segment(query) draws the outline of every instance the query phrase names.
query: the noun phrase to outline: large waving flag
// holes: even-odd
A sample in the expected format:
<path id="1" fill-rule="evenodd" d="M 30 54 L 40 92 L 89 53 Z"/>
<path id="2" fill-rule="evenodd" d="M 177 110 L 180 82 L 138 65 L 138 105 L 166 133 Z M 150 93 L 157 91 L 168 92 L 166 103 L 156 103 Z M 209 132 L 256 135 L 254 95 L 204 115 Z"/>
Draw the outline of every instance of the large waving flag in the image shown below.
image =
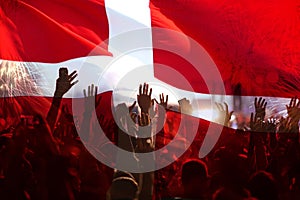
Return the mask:
<path id="1" fill-rule="evenodd" d="M 71 0 L 65 1 L 1 0 L 0 13 L 1 18 L 0 25 L 0 59 L 1 64 L 0 75 L 0 91 L 5 107 L 2 112 L 6 116 L 32 111 L 30 104 L 37 110 L 47 110 L 49 103 L 48 97 L 52 97 L 59 68 L 67 65 L 70 71 L 79 70 L 79 83 L 65 97 L 83 97 L 82 90 L 92 83 L 100 85 L 99 93 L 114 91 L 114 102 L 132 102 L 139 83 L 157 81 L 159 89 L 170 88 L 177 100 L 184 97 L 197 100 L 197 94 L 214 94 L 242 96 L 256 96 L 283 97 L 300 96 L 298 87 L 299 83 L 300 43 L 299 2 L 295 0 L 282 1 L 276 0 L 266 2 L 256 1 L 252 2 L 195 0 L 191 1 L 177 0 L 158 1 L 154 0 L 128 0 L 124 1 L 114 0 Z M 119 93 L 120 89 L 127 92 Z"/>
<path id="2" fill-rule="evenodd" d="M 145 36 L 143 40 L 151 40 L 153 48 L 153 58 L 155 77 L 176 87 L 187 90 L 176 78 L 171 78 L 175 70 L 165 70 L 157 64 L 165 64 L 176 70 L 188 80 L 195 92 L 209 93 L 207 87 L 215 81 L 204 81 L 202 75 L 195 71 L 195 67 L 185 59 L 190 56 L 198 57 L 198 61 L 201 65 L 201 58 L 194 49 L 190 39 L 194 40 L 200 45 L 204 47 L 215 63 L 220 73 L 228 95 L 235 94 L 234 89 L 237 85 L 241 85 L 242 91 L 240 95 L 255 96 L 288 97 L 298 95 L 300 43 L 299 2 L 295 0 L 283 1 L 276 0 L 264 2 L 214 1 L 197 0 L 193 1 L 155 1 L 135 1 L 131 0 L 122 2 L 114 0 L 76 1 L 70 0 L 62 2 L 58 1 L 49 1 L 43 2 L 27 0 L 12 0 L 8 1 L 1 1 L 1 39 L 0 58 L 4 60 L 28 62 L 57 63 L 88 56 L 112 56 L 113 52 L 109 51 L 109 39 L 121 33 L 141 28 L 148 28 L 153 29 L 152 34 Z M 181 49 L 185 58 L 166 51 L 169 49 Z M 168 33 L 154 29 L 154 27 L 176 31 Z M 177 31 L 188 38 L 178 37 Z M 155 47 L 157 46 L 164 47 L 164 51 Z M 217 88 L 214 93 L 219 93 Z M 137 39 L 132 37 L 132 41 Z"/>
<path id="3" fill-rule="evenodd" d="M 158 80 L 159 89 L 171 88 L 176 98 L 193 97 L 202 94 L 212 95 L 217 94 L 231 96 L 267 96 L 277 98 L 299 96 L 300 64 L 300 2 L 296 0 L 247 1 L 229 0 L 83 0 L 47 1 L 21 0 L 0 0 L 0 89 L 2 110 L 0 114 L 6 117 L 34 110 L 48 110 L 50 99 L 54 92 L 58 69 L 62 66 L 68 66 L 70 72 L 76 69 L 79 73 L 79 83 L 64 97 L 69 98 L 83 97 L 82 90 L 92 83 L 99 84 L 99 94 L 108 91 L 115 93 L 114 101 L 130 103 L 140 82 Z M 213 136 L 209 139 L 217 140 L 218 136 Z M 207 130 L 207 123 L 201 130 Z M 129 91 L 121 94 L 118 90 Z M 108 95 L 107 105 L 112 96 Z M 104 110 L 110 108 L 102 106 Z"/>

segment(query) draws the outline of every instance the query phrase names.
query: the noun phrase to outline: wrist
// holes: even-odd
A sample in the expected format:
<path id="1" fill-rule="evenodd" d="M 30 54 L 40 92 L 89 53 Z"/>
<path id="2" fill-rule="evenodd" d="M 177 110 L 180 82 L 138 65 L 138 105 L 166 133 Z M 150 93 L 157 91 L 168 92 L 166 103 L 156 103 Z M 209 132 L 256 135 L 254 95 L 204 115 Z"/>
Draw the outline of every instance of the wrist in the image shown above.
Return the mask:
<path id="1" fill-rule="evenodd" d="M 63 97 L 63 93 L 56 90 L 54 94 L 54 97 L 62 98 Z"/>

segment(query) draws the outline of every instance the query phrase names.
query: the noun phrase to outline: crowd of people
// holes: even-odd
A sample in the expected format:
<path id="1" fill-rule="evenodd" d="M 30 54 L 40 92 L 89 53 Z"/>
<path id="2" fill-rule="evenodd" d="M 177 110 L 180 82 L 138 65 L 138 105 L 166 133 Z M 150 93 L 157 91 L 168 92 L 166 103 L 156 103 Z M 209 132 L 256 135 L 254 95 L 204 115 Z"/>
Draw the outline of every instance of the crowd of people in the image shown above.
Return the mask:
<path id="1" fill-rule="evenodd" d="M 147 83 L 140 85 L 136 101 L 130 106 L 123 104 L 118 105 L 110 117 L 110 113 L 93 116 L 93 110 L 101 110 L 104 106 L 96 87 L 92 85 L 83 91 L 84 95 L 84 108 L 81 116 L 73 116 L 67 105 L 62 105 L 63 97 L 76 82 L 77 72 L 68 74 L 67 70 L 60 70 L 52 103 L 46 116 L 42 114 L 15 116 L 19 119 L 8 125 L 0 133 L 0 199 L 19 200 L 94 200 L 107 199 L 114 200 L 137 199 L 143 200 L 152 199 L 210 199 L 214 200 L 255 199 L 262 200 L 300 199 L 300 155 L 299 138 L 300 100 L 296 97 L 291 99 L 290 104 L 286 106 L 288 117 L 277 119 L 266 119 L 266 112 L 267 102 L 262 98 L 255 98 L 254 106 L 256 111 L 250 115 L 249 129 L 240 129 L 236 130 L 229 128 L 230 119 L 233 112 L 228 110 L 227 104 L 217 104 L 220 114 L 221 125 L 216 124 L 213 126 L 223 128 L 219 140 L 210 153 L 199 159 L 199 151 L 206 135 L 208 122 L 187 115 L 191 110 L 191 106 L 188 100 L 184 99 L 180 102 L 179 108 L 183 114 L 168 110 L 168 95 L 161 94 L 159 101 L 151 98 L 152 90 Z M 93 117 L 97 119 L 103 131 L 111 143 L 128 152 L 132 152 L 132 159 L 140 166 L 140 155 L 162 149 L 161 153 L 153 155 L 153 163 L 168 161 L 168 165 L 160 169 L 132 173 L 119 170 L 116 162 L 116 168 L 109 167 L 98 160 L 90 153 L 90 148 L 100 152 L 108 159 L 114 160 L 119 155 L 113 155 L 109 150 L 109 142 L 103 142 L 103 136 L 99 136 L 94 125 Z M 189 138 L 191 132 L 197 132 L 195 138 Z M 148 168 L 141 165 L 138 169 Z M 175 153 L 184 150 L 182 154 Z M 193 126 L 196 122 L 200 126 Z"/>

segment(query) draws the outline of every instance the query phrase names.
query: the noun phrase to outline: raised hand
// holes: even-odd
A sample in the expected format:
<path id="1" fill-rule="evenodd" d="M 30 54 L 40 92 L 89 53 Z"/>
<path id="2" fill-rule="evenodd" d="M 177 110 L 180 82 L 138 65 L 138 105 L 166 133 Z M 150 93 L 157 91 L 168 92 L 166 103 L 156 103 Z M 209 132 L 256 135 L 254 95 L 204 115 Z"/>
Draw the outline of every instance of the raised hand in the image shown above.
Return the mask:
<path id="1" fill-rule="evenodd" d="M 47 115 L 47 118 L 46 118 L 50 128 L 53 131 L 59 111 L 60 106 L 63 95 L 74 85 L 79 81 L 74 81 L 74 80 L 77 76 L 78 75 L 76 71 L 73 71 L 69 76 L 66 68 L 60 68 L 59 72 L 60 74 L 59 78 L 56 81 L 56 89 L 54 95 L 55 98 L 52 99 L 52 103 Z"/>
<path id="2" fill-rule="evenodd" d="M 275 118 L 269 118 L 264 124 L 265 130 L 270 133 L 275 133 L 276 131 L 276 129 L 278 122 Z"/>
<path id="3" fill-rule="evenodd" d="M 250 128 L 252 131 L 256 131 L 261 132 L 263 131 L 263 121 L 258 117 L 256 113 L 255 114 L 254 116 L 252 112 L 251 114 L 250 121 Z"/>
<path id="4" fill-rule="evenodd" d="M 255 98 L 255 103 L 254 101 L 255 109 L 256 117 L 262 119 L 260 120 L 264 120 L 266 113 L 266 111 L 265 113 L 267 103 L 261 96 L 258 101 L 256 97 Z"/>
<path id="5" fill-rule="evenodd" d="M 291 120 L 288 118 L 284 118 L 282 116 L 279 122 L 278 131 L 278 133 L 289 133 L 291 130 Z"/>
<path id="6" fill-rule="evenodd" d="M 164 97 L 164 93 L 163 93 L 159 95 L 160 101 L 159 105 L 163 107 L 165 110 L 167 108 L 168 102 L 168 96 L 167 94 L 165 99 Z"/>
<path id="7" fill-rule="evenodd" d="M 192 105 L 191 105 L 189 100 L 185 98 L 182 99 L 178 101 L 180 108 L 181 112 L 187 114 L 192 114 Z"/>
<path id="8" fill-rule="evenodd" d="M 141 112 L 148 113 L 149 113 L 149 110 L 152 105 L 152 101 L 153 102 L 151 98 L 152 90 L 152 88 L 151 87 L 149 91 L 149 85 L 145 83 L 143 84 L 145 85 L 140 84 L 139 89 L 139 95 L 137 95 L 138 104 L 141 109 Z"/>
<path id="9" fill-rule="evenodd" d="M 220 103 L 216 103 L 217 109 L 218 107 L 219 115 L 220 119 L 217 121 L 222 122 L 223 122 L 224 127 L 225 126 L 229 126 L 229 123 L 232 115 L 234 111 L 229 112 L 228 106 L 227 103 L 224 102 L 224 108 L 223 105 Z"/>
<path id="10" fill-rule="evenodd" d="M 298 124 L 298 123 L 300 119 L 300 101 L 297 97 L 293 97 L 295 98 L 292 98 L 289 105 L 286 105 L 286 107 L 289 118 L 291 118 L 292 125 L 293 124 Z"/>
<path id="11" fill-rule="evenodd" d="M 71 89 L 70 88 L 78 82 L 78 80 L 77 80 L 73 82 L 73 80 L 78 76 L 77 71 L 73 71 L 72 73 L 68 75 L 67 73 L 65 77 L 60 77 L 56 80 L 56 84 L 55 97 L 61 97 L 67 92 Z"/>
<path id="12" fill-rule="evenodd" d="M 97 96 L 98 86 L 94 87 L 94 84 L 90 85 L 92 86 L 88 86 L 88 92 L 87 94 L 85 88 L 83 91 L 85 99 L 85 113 L 91 113 L 93 109 L 97 108 L 97 107 L 100 103 L 101 99 L 101 95 L 97 100 Z M 94 90 L 95 87 L 95 92 Z"/>

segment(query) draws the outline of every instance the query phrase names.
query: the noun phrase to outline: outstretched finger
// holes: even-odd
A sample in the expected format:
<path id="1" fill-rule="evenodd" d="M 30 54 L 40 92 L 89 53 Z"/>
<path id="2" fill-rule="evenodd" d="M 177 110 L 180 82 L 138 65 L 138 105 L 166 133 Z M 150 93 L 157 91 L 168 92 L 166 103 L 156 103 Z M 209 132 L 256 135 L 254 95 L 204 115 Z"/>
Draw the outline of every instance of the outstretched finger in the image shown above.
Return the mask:
<path id="1" fill-rule="evenodd" d="M 146 84 L 146 95 L 148 95 L 149 88 L 149 84 Z"/>
<path id="2" fill-rule="evenodd" d="M 295 103 L 296 97 L 292 98 L 292 107 L 295 107 Z"/>
<path id="3" fill-rule="evenodd" d="M 68 79 L 70 80 L 68 81 L 72 82 L 78 75 L 79 74 L 76 74 Z"/>
<path id="4" fill-rule="evenodd" d="M 153 107 L 154 103 L 154 99 L 151 99 L 151 104 Z"/>
<path id="5" fill-rule="evenodd" d="M 74 77 L 72 76 L 78 72 L 75 70 L 68 76 L 69 80 L 71 77 Z M 77 76 L 77 75 L 76 74 L 76 76 Z"/>
<path id="6" fill-rule="evenodd" d="M 146 83 L 144 83 L 143 88 L 143 94 L 146 94 Z"/>
<path id="7" fill-rule="evenodd" d="M 229 114 L 229 119 L 231 119 L 231 117 L 234 112 L 235 111 L 231 111 Z"/>
<path id="8" fill-rule="evenodd" d="M 79 80 L 76 80 L 76 81 L 70 84 L 70 88 L 79 82 Z"/>
<path id="9" fill-rule="evenodd" d="M 154 99 L 151 100 L 154 101 L 158 104 L 160 103 L 154 98 Z"/>
<path id="10" fill-rule="evenodd" d="M 219 103 L 215 102 L 215 104 L 218 110 L 221 111 L 221 109 Z"/>
<path id="11" fill-rule="evenodd" d="M 257 107 L 258 106 L 259 107 L 261 105 L 262 97 L 260 97 L 258 101 Z"/>
<path id="12" fill-rule="evenodd" d="M 293 103 L 293 101 L 294 97 L 293 97 L 290 102 L 290 107 L 292 107 Z"/>
<path id="13" fill-rule="evenodd" d="M 93 96 L 94 94 L 94 84 L 92 84 L 91 87 L 91 95 L 89 96 Z"/>
<path id="14" fill-rule="evenodd" d="M 219 110 L 220 110 L 219 107 L 218 103 L 216 101 L 215 103 L 215 107 Z"/>
<path id="15" fill-rule="evenodd" d="M 91 86 L 89 84 L 88 89 L 88 97 L 91 96 Z"/>
<path id="16" fill-rule="evenodd" d="M 219 107 L 219 110 L 222 112 L 224 112 L 224 108 L 222 104 L 220 103 L 218 103 Z"/>
<path id="17" fill-rule="evenodd" d="M 83 88 L 84 97 L 86 98 L 87 97 L 86 92 L 85 88 L 84 90 Z"/>
<path id="18" fill-rule="evenodd" d="M 94 96 L 97 96 L 98 91 L 98 87 L 96 85 L 95 87 L 95 91 Z"/>
<path id="19" fill-rule="evenodd" d="M 263 99 L 260 105 L 260 107 L 264 107 L 263 106 L 265 103 L 265 99 Z"/>
<path id="20" fill-rule="evenodd" d="M 257 97 L 255 97 L 255 102 L 254 100 L 255 109 L 257 106 Z"/>
<path id="21" fill-rule="evenodd" d="M 265 102 L 263 108 L 264 110 L 266 108 L 267 104 L 267 102 Z"/>
<path id="22" fill-rule="evenodd" d="M 228 113 L 228 104 L 225 102 L 224 101 L 225 109 L 226 113 Z"/>
<path id="23" fill-rule="evenodd" d="M 166 99 L 165 103 L 168 103 L 168 95 L 166 95 Z"/>
<path id="24" fill-rule="evenodd" d="M 142 93 L 142 84 L 140 84 L 139 87 L 139 95 L 143 94 Z"/>
<path id="25" fill-rule="evenodd" d="M 135 100 L 131 106 L 129 106 L 129 112 L 131 112 L 135 106 L 136 105 L 136 101 Z"/>
<path id="26" fill-rule="evenodd" d="M 94 92 L 95 96 L 94 94 L 96 102 L 96 107 L 99 105 L 102 98 L 102 96 L 99 96 L 97 100 L 98 88 L 96 85 L 95 90 L 95 94 Z"/>
<path id="27" fill-rule="evenodd" d="M 152 93 L 152 88 L 150 88 L 149 96 L 151 97 Z"/>

